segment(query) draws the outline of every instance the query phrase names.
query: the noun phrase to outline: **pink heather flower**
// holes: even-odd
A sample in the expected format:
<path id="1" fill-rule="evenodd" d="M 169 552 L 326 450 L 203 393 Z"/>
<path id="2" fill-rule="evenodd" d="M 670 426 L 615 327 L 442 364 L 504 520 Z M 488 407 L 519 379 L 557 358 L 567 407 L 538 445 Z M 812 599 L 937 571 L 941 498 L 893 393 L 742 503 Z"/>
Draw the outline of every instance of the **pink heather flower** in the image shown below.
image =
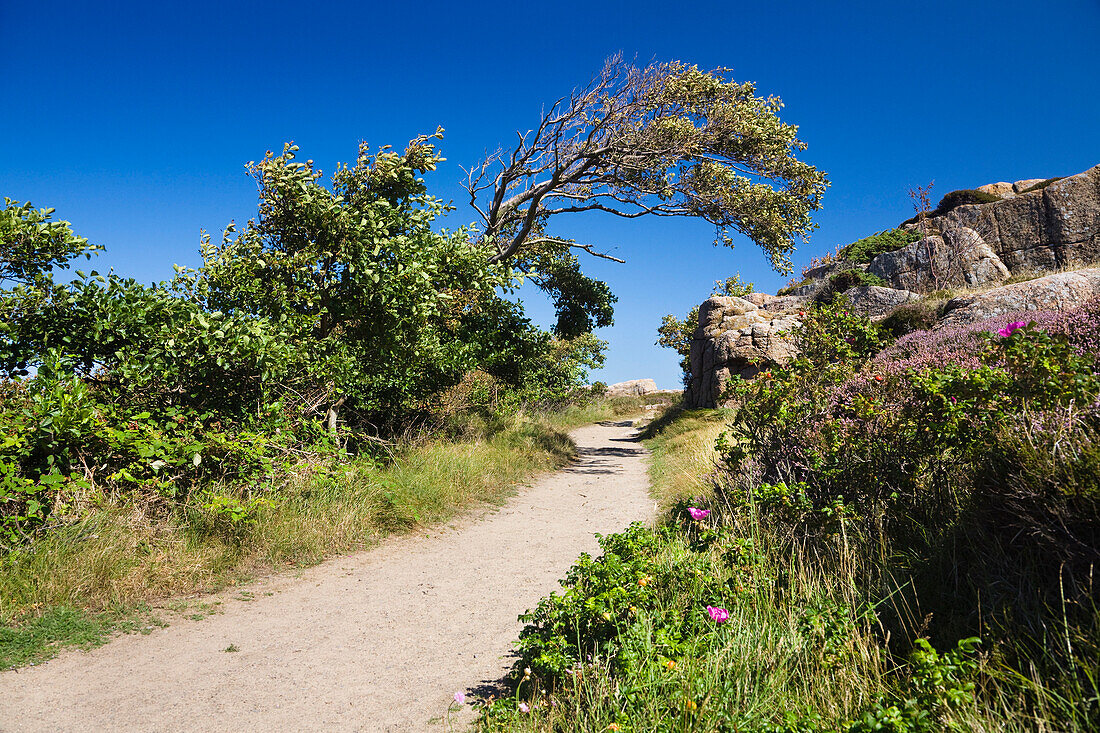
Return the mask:
<path id="1" fill-rule="evenodd" d="M 466 697 L 463 692 L 459 691 L 454 694 L 453 698 L 456 703 L 461 704 L 465 704 Z"/>
<path id="2" fill-rule="evenodd" d="M 996 333 L 1003 338 L 1007 338 L 1015 331 L 1027 325 L 1024 321 L 1015 321 L 1007 324 Z"/>
<path id="3" fill-rule="evenodd" d="M 698 521 L 704 519 L 709 515 L 711 510 L 705 510 L 699 509 L 695 507 L 689 507 L 688 512 L 692 519 Z"/>
<path id="4" fill-rule="evenodd" d="M 530 709 L 529 705 L 525 702 L 520 702 L 518 706 L 519 711 L 525 714 L 529 713 Z"/>
<path id="5" fill-rule="evenodd" d="M 723 608 L 710 606 L 708 605 L 706 609 L 711 620 L 717 623 L 721 623 L 727 621 L 729 618 L 729 611 Z"/>

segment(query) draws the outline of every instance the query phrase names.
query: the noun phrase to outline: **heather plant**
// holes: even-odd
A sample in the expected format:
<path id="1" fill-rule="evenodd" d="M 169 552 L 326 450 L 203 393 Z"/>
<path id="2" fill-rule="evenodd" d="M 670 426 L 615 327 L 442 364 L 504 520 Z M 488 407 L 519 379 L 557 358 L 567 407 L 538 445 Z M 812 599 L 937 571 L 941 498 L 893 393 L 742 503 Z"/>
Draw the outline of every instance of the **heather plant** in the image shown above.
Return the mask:
<path id="1" fill-rule="evenodd" d="M 838 533 L 889 564 L 889 577 L 910 577 L 908 589 L 895 599 L 902 605 L 915 601 L 941 619 L 935 634 L 944 644 L 985 627 L 1011 646 L 1000 651 L 1008 664 L 1039 664 L 1059 684 L 1089 688 L 1089 673 L 1073 671 L 1074 653 L 1059 653 L 1032 630 L 1050 623 L 1075 638 L 1078 650 L 1095 649 L 1096 617 L 1093 592 L 1087 580 L 1098 557 L 1100 510 L 1096 493 L 1099 378 L 1096 369 L 1096 301 L 1071 312 L 999 316 L 996 322 L 910 334 L 845 370 L 841 366 L 848 339 L 833 339 L 834 352 L 824 361 L 803 360 L 741 387 L 740 403 L 723 451 L 733 479 L 724 490 L 731 506 L 756 506 L 764 521 L 827 550 Z M 920 622 L 893 610 L 882 622 L 900 631 Z M 944 572 L 963 573 L 950 589 L 939 582 Z"/>
<path id="2" fill-rule="evenodd" d="M 882 329 L 845 311 L 842 302 L 808 310 L 796 334 L 801 357 L 734 385 L 735 408 L 723 414 L 730 428 L 716 440 L 723 468 L 702 496 L 674 503 L 658 530 L 633 529 L 602 540 L 603 556 L 582 558 L 564 582 L 564 593 L 550 596 L 528 617 L 512 682 L 517 695 L 490 703 L 480 722 L 482 730 L 835 731 L 1093 730 L 1100 721 L 1100 616 L 1091 579 L 1100 543 L 1100 389 L 1095 350 L 1097 302 L 1067 313 L 1008 314 L 986 323 L 890 338 Z M 657 420 L 649 433 L 657 482 L 667 482 L 685 431 L 706 429 L 704 415 L 680 411 Z"/>

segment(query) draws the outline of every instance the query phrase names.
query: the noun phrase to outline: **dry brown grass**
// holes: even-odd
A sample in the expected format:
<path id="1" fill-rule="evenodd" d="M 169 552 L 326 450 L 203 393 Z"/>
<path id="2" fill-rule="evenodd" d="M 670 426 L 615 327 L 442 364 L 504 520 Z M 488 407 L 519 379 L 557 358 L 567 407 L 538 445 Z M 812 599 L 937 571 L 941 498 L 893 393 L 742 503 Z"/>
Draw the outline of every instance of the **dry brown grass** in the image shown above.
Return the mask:
<path id="1" fill-rule="evenodd" d="M 712 493 L 714 484 L 714 474 L 719 456 L 715 448 L 715 440 L 727 427 L 728 410 L 709 410 L 687 411 L 673 406 L 652 422 L 643 434 L 651 453 L 649 472 L 652 483 L 652 490 L 662 510 L 666 511 L 679 500 Z"/>

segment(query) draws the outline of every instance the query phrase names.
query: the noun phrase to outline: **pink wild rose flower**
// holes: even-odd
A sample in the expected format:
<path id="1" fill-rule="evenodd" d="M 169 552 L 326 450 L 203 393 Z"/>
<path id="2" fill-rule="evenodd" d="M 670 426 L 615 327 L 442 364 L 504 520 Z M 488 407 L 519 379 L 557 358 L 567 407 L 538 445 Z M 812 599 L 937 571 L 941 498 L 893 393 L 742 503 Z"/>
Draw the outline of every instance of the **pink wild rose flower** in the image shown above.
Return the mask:
<path id="1" fill-rule="evenodd" d="M 699 509 L 695 507 L 689 507 L 688 512 L 692 519 L 698 521 L 704 519 L 709 515 L 711 510 L 707 510 Z"/>
<path id="2" fill-rule="evenodd" d="M 717 623 L 721 623 L 727 621 L 729 618 L 729 612 L 725 608 L 709 606 L 709 604 L 706 609 L 711 620 Z"/>
<path id="3" fill-rule="evenodd" d="M 1015 331 L 1026 326 L 1026 322 L 1020 321 L 1015 321 L 1007 324 L 996 333 L 1003 338 L 1007 338 Z"/>

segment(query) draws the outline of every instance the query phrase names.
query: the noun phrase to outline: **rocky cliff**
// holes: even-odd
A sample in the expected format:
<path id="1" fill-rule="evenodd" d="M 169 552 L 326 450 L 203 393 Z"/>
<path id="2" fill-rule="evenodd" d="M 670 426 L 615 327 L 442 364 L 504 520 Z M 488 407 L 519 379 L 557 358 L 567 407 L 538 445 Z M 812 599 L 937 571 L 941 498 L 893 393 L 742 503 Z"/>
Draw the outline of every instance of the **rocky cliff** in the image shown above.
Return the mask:
<path id="1" fill-rule="evenodd" d="M 883 318 L 899 306 L 916 301 L 931 293 L 953 289 L 968 291 L 950 300 L 942 310 L 941 326 L 976 322 L 1006 313 L 1070 308 L 1100 294 L 1100 268 L 1085 268 L 1100 261 L 1100 164 L 1080 174 L 1057 180 L 1031 179 L 1016 182 L 987 184 L 976 190 L 986 202 L 943 208 L 923 221 L 902 224 L 912 241 L 894 250 L 879 253 L 864 262 L 846 260 L 844 250 L 832 261 L 805 271 L 806 278 L 784 297 L 753 294 L 750 299 L 713 296 L 702 304 L 690 348 L 691 379 L 684 396 L 688 407 L 714 407 L 732 375 L 750 378 L 769 365 L 785 363 L 797 352 L 787 332 L 799 324 L 799 312 L 816 300 L 842 293 L 854 311 L 871 318 Z M 1031 278 L 1026 281 L 1000 287 L 1005 280 Z"/>

